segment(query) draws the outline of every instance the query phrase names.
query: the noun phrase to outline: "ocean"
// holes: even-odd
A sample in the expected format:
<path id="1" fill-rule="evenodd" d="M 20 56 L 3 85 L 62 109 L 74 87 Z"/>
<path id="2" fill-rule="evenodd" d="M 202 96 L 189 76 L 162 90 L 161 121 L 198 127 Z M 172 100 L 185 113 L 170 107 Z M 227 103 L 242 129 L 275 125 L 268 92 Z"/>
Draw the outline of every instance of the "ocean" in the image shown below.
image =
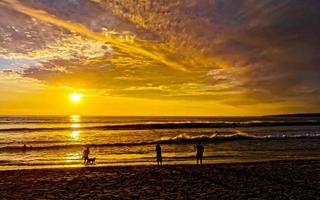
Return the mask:
<path id="1" fill-rule="evenodd" d="M 144 165 L 155 164 L 155 146 L 159 143 L 162 148 L 163 164 L 195 164 L 195 146 L 199 141 L 205 146 L 204 163 L 220 163 L 243 162 L 277 160 L 314 159 L 320 159 L 320 116 L 303 117 L 295 116 L 237 117 L 100 117 L 72 115 L 74 116 L 0 116 L 0 170 L 67 167 L 83 167 L 82 152 L 86 147 L 90 147 L 90 157 L 96 157 L 96 166 L 119 165 Z M 25 143 L 27 149 L 22 148 Z"/>

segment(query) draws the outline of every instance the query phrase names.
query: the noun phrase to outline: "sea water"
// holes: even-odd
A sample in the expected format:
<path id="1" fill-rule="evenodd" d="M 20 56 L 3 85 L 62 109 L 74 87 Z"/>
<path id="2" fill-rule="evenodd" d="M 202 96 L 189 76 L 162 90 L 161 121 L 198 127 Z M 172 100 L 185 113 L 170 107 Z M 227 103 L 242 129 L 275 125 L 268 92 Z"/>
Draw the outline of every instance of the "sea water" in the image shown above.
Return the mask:
<path id="1" fill-rule="evenodd" d="M 0 170 L 35 168 L 66 167 L 83 167 L 82 152 L 86 147 L 90 147 L 90 158 L 96 157 L 96 166 L 115 165 L 126 165 L 155 164 L 155 144 L 161 144 L 164 164 L 190 164 L 195 163 L 195 146 L 199 141 L 205 146 L 204 163 L 219 163 L 298 159 L 320 159 L 320 117 L 298 117 L 287 116 L 253 117 L 104 117 L 82 116 L 74 115 L 72 116 L 0 116 Z M 22 145 L 26 145 L 25 150 Z"/>

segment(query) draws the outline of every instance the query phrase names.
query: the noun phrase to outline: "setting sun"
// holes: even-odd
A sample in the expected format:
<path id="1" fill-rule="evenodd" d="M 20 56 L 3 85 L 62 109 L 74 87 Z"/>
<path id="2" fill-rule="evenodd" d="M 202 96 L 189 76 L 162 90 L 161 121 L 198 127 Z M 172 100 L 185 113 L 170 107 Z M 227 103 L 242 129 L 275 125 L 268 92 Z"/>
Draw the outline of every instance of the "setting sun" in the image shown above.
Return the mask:
<path id="1" fill-rule="evenodd" d="M 75 94 L 70 94 L 70 99 L 73 103 L 77 103 L 80 102 L 83 95 L 81 94 L 77 94 L 73 93 Z"/>
<path id="2" fill-rule="evenodd" d="M 115 199 L 236 199 L 320 199 L 320 149 L 320 0 L 122 0 L 0 0 L 0 199 Z"/>

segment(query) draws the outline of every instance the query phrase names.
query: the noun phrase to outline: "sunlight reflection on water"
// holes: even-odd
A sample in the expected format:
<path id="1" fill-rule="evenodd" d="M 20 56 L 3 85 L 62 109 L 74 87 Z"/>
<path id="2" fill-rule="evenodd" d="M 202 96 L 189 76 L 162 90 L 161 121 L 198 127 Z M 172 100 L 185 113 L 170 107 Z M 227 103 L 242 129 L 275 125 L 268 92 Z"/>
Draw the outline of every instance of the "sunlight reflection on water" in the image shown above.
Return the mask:
<path id="1" fill-rule="evenodd" d="M 80 128 L 80 124 L 72 124 L 71 127 L 74 128 Z"/>
<path id="2" fill-rule="evenodd" d="M 82 132 L 80 131 L 72 131 L 71 135 L 70 135 L 73 140 L 78 140 L 79 138 L 79 134 Z"/>
<path id="3" fill-rule="evenodd" d="M 71 122 L 80 122 L 81 119 L 79 115 L 71 115 L 70 118 Z"/>
<path id="4" fill-rule="evenodd" d="M 82 158 L 81 157 L 81 156 L 79 152 L 74 152 L 70 153 L 67 153 L 65 157 L 65 161 L 68 162 L 74 162 L 76 159 L 76 161 Z"/>

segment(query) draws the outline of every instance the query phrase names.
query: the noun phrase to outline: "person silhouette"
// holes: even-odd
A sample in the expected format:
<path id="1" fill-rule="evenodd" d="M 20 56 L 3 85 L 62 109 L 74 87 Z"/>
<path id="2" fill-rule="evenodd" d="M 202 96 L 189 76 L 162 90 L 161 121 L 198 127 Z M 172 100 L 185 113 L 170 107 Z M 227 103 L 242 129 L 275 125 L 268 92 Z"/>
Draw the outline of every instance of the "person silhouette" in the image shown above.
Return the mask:
<path id="1" fill-rule="evenodd" d="M 157 144 L 156 149 L 154 150 L 156 150 L 157 164 L 160 165 L 158 164 L 162 165 L 162 155 L 161 148 L 160 144 Z"/>
<path id="2" fill-rule="evenodd" d="M 24 144 L 22 148 L 22 152 L 23 150 L 25 152 L 27 149 L 26 144 Z"/>
<path id="3" fill-rule="evenodd" d="M 83 152 L 83 156 L 82 157 L 84 160 L 84 164 L 87 164 L 87 160 L 88 162 L 90 151 L 88 146 Z"/>
<path id="4" fill-rule="evenodd" d="M 202 162 L 204 150 L 204 146 L 202 145 L 201 144 L 200 140 L 196 146 L 195 145 L 196 151 L 197 166 L 199 163 L 200 160 L 200 165 L 202 165 Z"/>

